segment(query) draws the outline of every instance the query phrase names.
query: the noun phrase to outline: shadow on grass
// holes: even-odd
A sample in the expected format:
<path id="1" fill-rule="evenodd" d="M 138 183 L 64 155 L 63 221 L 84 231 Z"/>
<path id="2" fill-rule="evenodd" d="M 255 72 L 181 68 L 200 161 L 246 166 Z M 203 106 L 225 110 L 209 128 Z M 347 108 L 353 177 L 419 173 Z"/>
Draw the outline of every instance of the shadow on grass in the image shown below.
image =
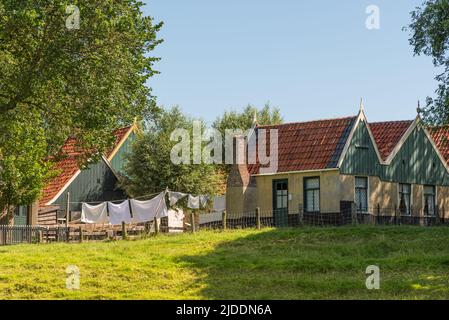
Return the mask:
<path id="1" fill-rule="evenodd" d="M 208 299 L 404 299 L 449 298 L 449 272 L 449 253 L 446 245 L 449 240 L 449 231 L 445 228 L 396 227 L 340 227 L 335 228 L 267 229 L 247 234 L 235 240 L 220 243 L 210 253 L 199 255 L 186 255 L 180 258 L 183 265 L 196 271 L 201 282 L 201 295 Z M 366 267 L 373 264 L 379 266 L 381 271 L 381 290 L 368 290 L 365 285 L 366 277 Z"/>

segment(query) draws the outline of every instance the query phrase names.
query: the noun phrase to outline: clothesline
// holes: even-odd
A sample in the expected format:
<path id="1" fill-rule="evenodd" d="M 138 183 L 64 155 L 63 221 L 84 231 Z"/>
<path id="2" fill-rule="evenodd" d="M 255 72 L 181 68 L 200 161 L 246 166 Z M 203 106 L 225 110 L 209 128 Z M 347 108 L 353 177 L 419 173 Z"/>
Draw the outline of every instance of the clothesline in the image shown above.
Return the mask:
<path id="1" fill-rule="evenodd" d="M 68 203 L 73 204 L 80 204 L 84 203 L 91 204 L 100 204 L 106 201 L 93 201 L 73 202 L 71 201 Z M 158 193 L 154 193 L 141 196 L 133 198 L 132 199 L 141 199 L 146 197 L 150 197 L 151 196 L 160 194 L 162 192 L 156 192 Z M 107 202 L 117 202 L 121 201 L 122 202 L 128 200 L 132 200 L 130 199 L 132 198 L 128 198 L 124 199 L 110 200 Z"/>
<path id="2" fill-rule="evenodd" d="M 151 221 L 156 218 L 166 217 L 168 213 L 165 196 L 169 194 L 170 207 L 174 205 L 181 199 L 188 196 L 187 208 L 196 209 L 204 208 L 210 200 L 210 196 L 200 195 L 195 197 L 190 194 L 186 194 L 178 192 L 171 192 L 166 189 L 150 200 L 141 201 L 136 199 L 123 199 L 122 203 L 116 204 L 111 201 L 96 202 L 97 205 L 85 203 L 87 202 L 82 203 L 81 218 L 81 222 L 88 223 L 108 223 L 115 224 L 135 222 L 139 223 Z M 222 196 L 213 198 L 214 210 L 221 212 L 225 210 L 225 197 Z M 152 195 L 146 195 L 137 198 L 148 197 Z M 119 200 L 114 201 L 118 202 Z"/>

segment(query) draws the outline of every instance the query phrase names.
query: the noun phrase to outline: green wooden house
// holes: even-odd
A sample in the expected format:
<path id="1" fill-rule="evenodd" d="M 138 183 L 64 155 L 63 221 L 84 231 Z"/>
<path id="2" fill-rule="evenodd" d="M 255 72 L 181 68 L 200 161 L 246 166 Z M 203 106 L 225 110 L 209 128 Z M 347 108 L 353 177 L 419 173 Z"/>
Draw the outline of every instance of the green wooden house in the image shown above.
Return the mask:
<path id="1" fill-rule="evenodd" d="M 377 214 L 392 214 L 396 211 L 405 216 L 433 216 L 438 213 L 449 218 L 449 127 L 427 128 L 418 116 L 413 120 L 369 123 L 361 106 L 358 116 L 269 126 L 255 126 L 256 133 L 261 129 L 274 129 L 278 131 L 278 150 L 277 171 L 268 173 L 262 173 L 260 163 L 235 165 L 230 174 L 227 187 L 227 211 L 235 214 L 254 211 L 256 207 L 275 220 L 287 223 L 292 215 L 302 212 L 309 214 L 336 213 L 342 212 L 344 206 L 354 204 L 358 213 Z"/>
<path id="2" fill-rule="evenodd" d="M 125 193 L 117 185 L 120 175 L 123 171 L 125 161 L 124 156 L 130 149 L 131 143 L 135 139 L 136 125 L 132 125 L 120 129 L 114 132 L 115 138 L 115 143 L 113 148 L 103 156 L 99 162 L 88 165 L 87 168 L 80 169 L 77 161 L 76 140 L 69 138 L 62 148 L 62 152 L 65 156 L 55 165 L 57 169 L 60 173 L 48 183 L 44 189 L 41 197 L 38 202 L 29 206 L 21 206 L 16 208 L 13 221 L 14 225 L 21 225 L 52 224 L 56 223 L 57 217 L 65 217 L 67 194 L 70 193 L 70 210 L 73 212 L 80 212 L 82 202 L 92 202 L 122 199 L 127 197 Z"/>

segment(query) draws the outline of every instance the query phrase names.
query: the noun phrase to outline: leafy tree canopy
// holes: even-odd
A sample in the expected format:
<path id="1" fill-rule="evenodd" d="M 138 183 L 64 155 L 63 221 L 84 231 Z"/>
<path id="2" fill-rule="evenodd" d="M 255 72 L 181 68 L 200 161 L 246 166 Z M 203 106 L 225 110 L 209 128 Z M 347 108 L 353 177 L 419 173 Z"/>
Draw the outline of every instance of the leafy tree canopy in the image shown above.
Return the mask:
<path id="1" fill-rule="evenodd" d="M 220 193 L 223 182 L 223 179 L 220 174 L 215 165 L 202 163 L 200 164 L 176 164 L 172 163 L 170 156 L 173 147 L 179 141 L 171 141 L 170 136 L 175 129 L 186 129 L 192 138 L 193 121 L 196 119 L 185 116 L 178 107 L 167 110 L 161 110 L 156 118 L 147 122 L 145 132 L 137 136 L 136 141 L 133 143 L 132 150 L 127 156 L 127 160 L 125 166 L 126 175 L 123 180 L 123 186 L 131 196 L 140 196 L 159 192 L 163 190 L 167 187 L 171 190 L 196 194 L 215 194 Z M 201 127 L 205 128 L 203 122 Z"/>
<path id="2" fill-rule="evenodd" d="M 141 9 L 143 3 L 136 0 L 55 1 L 43 0 L 1 0 L 0 5 L 0 209 L 9 204 L 28 204 L 37 199 L 48 175 L 50 159 L 57 154 L 61 146 L 70 135 L 78 139 L 79 149 L 87 151 L 80 157 L 80 165 L 89 158 L 94 161 L 113 144 L 113 130 L 130 123 L 136 118 L 149 117 L 155 108 L 150 88 L 146 86 L 147 80 L 157 72 L 152 67 L 158 59 L 151 56 L 151 51 L 161 42 L 156 35 L 163 23 L 154 24 L 152 18 L 143 15 Z"/>
<path id="3" fill-rule="evenodd" d="M 428 97 L 423 112 L 424 119 L 435 124 L 447 124 L 449 121 L 449 52 L 448 48 L 449 44 L 449 0 L 427 0 L 419 7 L 417 7 L 415 11 L 411 12 L 412 21 L 408 28 L 411 30 L 410 44 L 414 47 L 414 54 L 419 55 L 424 54 L 432 57 L 434 66 L 443 71 L 434 78 L 439 82 L 435 98 Z"/>
<path id="4" fill-rule="evenodd" d="M 246 130 L 252 127 L 254 119 L 255 113 L 257 114 L 257 122 L 262 125 L 279 124 L 283 122 L 282 116 L 281 116 L 279 108 L 275 107 L 271 107 L 269 103 L 266 103 L 264 107 L 260 109 L 254 106 L 250 105 L 246 107 L 241 111 L 231 110 L 233 111 L 227 111 L 221 116 L 216 119 L 213 124 L 213 127 L 218 130 L 224 135 L 226 129 L 239 129 Z"/>

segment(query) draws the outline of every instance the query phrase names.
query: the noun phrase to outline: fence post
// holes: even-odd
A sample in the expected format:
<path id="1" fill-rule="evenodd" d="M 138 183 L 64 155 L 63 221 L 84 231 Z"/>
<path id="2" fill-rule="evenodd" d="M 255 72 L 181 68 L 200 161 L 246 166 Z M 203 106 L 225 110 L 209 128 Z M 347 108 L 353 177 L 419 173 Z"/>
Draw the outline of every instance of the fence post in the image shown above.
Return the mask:
<path id="1" fill-rule="evenodd" d="M 190 214 L 191 229 L 192 233 L 195 233 L 195 224 L 194 213 L 193 210 Z"/>
<path id="2" fill-rule="evenodd" d="M 123 220 L 122 223 L 122 239 L 125 240 L 127 239 L 127 233 L 126 224 Z"/>
<path id="3" fill-rule="evenodd" d="M 258 206 L 256 209 L 256 225 L 258 230 L 262 229 L 261 228 L 261 220 L 260 209 Z"/>
<path id="4" fill-rule="evenodd" d="M 380 214 L 380 205 L 378 202 L 377 207 L 377 214 L 375 218 L 375 224 L 378 224 L 378 222 Z"/>
<path id="5" fill-rule="evenodd" d="M 353 225 L 357 225 L 358 222 L 357 219 L 356 205 L 353 201 L 351 204 L 351 217 L 352 223 Z"/>
<path id="6" fill-rule="evenodd" d="M 435 221 L 436 225 L 440 225 L 440 211 L 438 206 L 436 206 L 435 211 L 436 211 L 435 214 L 435 219 L 436 217 Z"/>
<path id="7" fill-rule="evenodd" d="M 302 205 L 299 205 L 298 212 L 298 225 L 301 226 L 303 225 L 303 219 L 304 217 Z"/>
<path id="8" fill-rule="evenodd" d="M 158 235 L 159 233 L 159 225 L 158 220 L 155 216 L 154 220 L 155 234 Z"/>
<path id="9" fill-rule="evenodd" d="M 38 231 L 38 243 L 41 243 L 43 240 L 43 236 L 42 231 L 40 228 Z"/>
<path id="10" fill-rule="evenodd" d="M 66 201 L 66 227 L 70 226 L 69 225 L 70 215 L 70 192 L 67 192 Z"/>
<path id="11" fill-rule="evenodd" d="M 83 230 L 81 225 L 79 228 L 79 242 L 82 243 L 83 241 Z"/>
<path id="12" fill-rule="evenodd" d="M 66 230 L 66 242 L 70 242 L 70 227 L 67 227 Z"/>
<path id="13" fill-rule="evenodd" d="M 395 217 L 394 220 L 395 218 L 395 223 L 397 226 L 398 222 L 398 213 L 397 206 L 395 203 L 395 209 L 394 207 L 395 212 L 394 210 L 395 216 Z"/>
<path id="14" fill-rule="evenodd" d="M 226 230 L 227 228 L 227 214 L 226 209 L 224 212 L 223 210 L 222 217 L 222 222 L 223 230 Z"/>

